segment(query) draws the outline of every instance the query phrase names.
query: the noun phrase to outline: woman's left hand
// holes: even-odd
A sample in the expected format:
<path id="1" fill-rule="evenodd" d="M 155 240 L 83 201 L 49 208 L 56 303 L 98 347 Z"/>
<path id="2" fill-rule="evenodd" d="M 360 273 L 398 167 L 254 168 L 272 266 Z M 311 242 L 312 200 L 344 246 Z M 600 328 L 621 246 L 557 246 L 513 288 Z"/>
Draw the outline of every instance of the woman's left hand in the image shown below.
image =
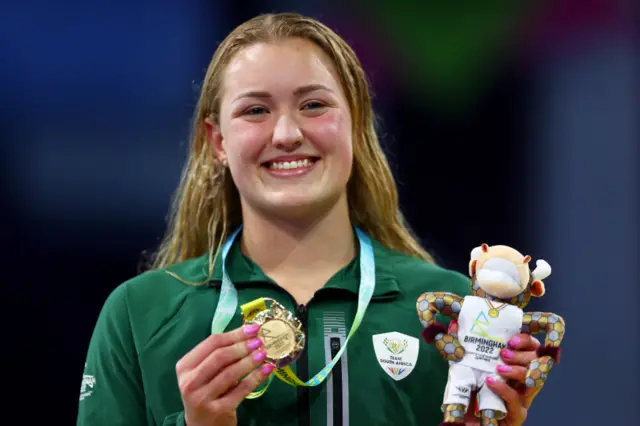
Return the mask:
<path id="1" fill-rule="evenodd" d="M 529 388 L 525 386 L 525 380 L 530 362 L 538 357 L 536 352 L 540 345 L 540 341 L 528 334 L 518 334 L 508 342 L 508 347 L 501 351 L 501 356 L 506 365 L 498 367 L 497 373 L 504 378 L 507 382 L 493 381 L 487 381 L 486 385 L 500 397 L 504 400 L 508 412 L 505 418 L 499 422 L 501 426 L 521 426 L 527 417 L 527 411 L 541 388 Z"/>
<path id="2" fill-rule="evenodd" d="M 497 374 L 504 378 L 506 382 L 496 381 L 492 383 L 487 380 L 486 385 L 500 397 L 504 400 L 508 412 L 505 418 L 500 421 L 500 426 L 522 426 L 527 418 L 527 412 L 541 388 L 527 388 L 524 383 L 530 362 L 538 357 L 536 350 L 540 347 L 540 342 L 531 335 L 522 333 L 515 336 L 508 342 L 508 346 L 501 351 L 501 356 L 506 365 L 497 370 Z M 477 425 L 481 422 L 475 415 L 475 394 L 465 417 L 465 424 L 470 425 Z M 457 325 L 453 320 L 448 332 L 457 332 Z"/>

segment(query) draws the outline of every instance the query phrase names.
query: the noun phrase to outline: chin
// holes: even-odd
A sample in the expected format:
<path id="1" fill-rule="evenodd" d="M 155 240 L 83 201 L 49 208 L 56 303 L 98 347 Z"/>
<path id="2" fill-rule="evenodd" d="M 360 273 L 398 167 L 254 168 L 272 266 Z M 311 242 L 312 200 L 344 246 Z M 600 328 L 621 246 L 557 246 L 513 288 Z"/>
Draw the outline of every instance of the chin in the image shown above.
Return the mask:
<path id="1" fill-rule="evenodd" d="M 327 191 L 317 185 L 311 185 L 306 187 L 290 188 L 286 190 L 269 193 L 264 193 L 264 202 L 274 208 L 289 209 L 306 208 L 325 209 L 333 207 L 340 199 L 340 194 Z"/>
<path id="2" fill-rule="evenodd" d="M 307 217 L 313 217 L 318 215 L 318 213 L 324 210 L 323 204 L 312 198 L 303 196 L 298 197 L 290 196 L 275 200 L 269 200 L 265 203 L 264 207 L 273 215 L 287 218 L 296 219 Z"/>

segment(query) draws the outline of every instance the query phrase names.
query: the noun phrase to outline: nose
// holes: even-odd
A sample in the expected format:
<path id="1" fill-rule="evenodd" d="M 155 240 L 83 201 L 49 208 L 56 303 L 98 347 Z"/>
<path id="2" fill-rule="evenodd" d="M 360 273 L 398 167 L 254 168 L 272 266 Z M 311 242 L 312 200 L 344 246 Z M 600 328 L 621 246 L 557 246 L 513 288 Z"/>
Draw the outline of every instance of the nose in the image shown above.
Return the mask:
<path id="1" fill-rule="evenodd" d="M 287 151 L 294 150 L 302 144 L 303 137 L 301 129 L 295 121 L 285 113 L 278 118 L 273 133 L 272 142 L 276 147 Z"/>

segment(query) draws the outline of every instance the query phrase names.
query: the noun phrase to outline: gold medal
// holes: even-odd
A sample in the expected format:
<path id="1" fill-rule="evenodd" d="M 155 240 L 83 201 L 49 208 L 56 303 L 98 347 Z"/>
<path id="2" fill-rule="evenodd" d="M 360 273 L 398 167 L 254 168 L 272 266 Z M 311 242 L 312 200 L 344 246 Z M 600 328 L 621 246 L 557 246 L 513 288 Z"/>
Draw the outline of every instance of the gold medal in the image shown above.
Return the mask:
<path id="1" fill-rule="evenodd" d="M 494 306 L 490 300 L 486 299 L 485 300 L 489 308 L 488 313 L 489 317 L 494 318 L 494 319 L 499 317 L 499 311 L 505 308 L 509 304 L 505 303 L 501 303 L 500 306 Z"/>
<path id="2" fill-rule="evenodd" d="M 266 361 L 271 363 L 280 368 L 292 364 L 301 354 L 305 344 L 305 336 L 302 323 L 281 305 L 275 301 L 267 299 L 271 303 L 266 309 L 259 312 L 246 324 L 257 324 L 261 326 L 257 336 L 263 341 L 263 348 L 267 354 Z"/>

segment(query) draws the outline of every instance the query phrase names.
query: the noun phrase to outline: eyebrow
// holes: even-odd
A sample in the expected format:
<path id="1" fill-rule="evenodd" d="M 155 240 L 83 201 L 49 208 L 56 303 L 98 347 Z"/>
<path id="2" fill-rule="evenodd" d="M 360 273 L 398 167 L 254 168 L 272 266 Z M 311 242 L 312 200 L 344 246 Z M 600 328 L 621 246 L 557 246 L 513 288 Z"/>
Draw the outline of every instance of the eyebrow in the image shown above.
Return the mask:
<path id="1" fill-rule="evenodd" d="M 320 84 L 311 84 L 309 85 L 301 86 L 297 88 L 293 92 L 295 96 L 299 96 L 315 91 L 320 90 L 327 91 L 333 93 L 333 90 L 324 85 Z M 249 97 L 254 98 L 271 98 L 272 96 L 269 92 L 263 91 L 249 91 L 243 93 L 236 97 L 234 101 L 236 101 L 240 99 Z"/>

